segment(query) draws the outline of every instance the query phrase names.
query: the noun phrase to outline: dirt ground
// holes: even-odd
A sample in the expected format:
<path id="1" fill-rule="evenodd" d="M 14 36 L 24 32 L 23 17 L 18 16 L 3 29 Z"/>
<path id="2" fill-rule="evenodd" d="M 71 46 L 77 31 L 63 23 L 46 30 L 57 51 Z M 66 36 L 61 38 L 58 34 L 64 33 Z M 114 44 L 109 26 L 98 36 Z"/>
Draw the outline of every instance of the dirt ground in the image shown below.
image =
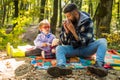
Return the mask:
<path id="1" fill-rule="evenodd" d="M 53 76 L 48 75 L 46 70 L 41 70 L 35 69 L 31 64 L 30 66 L 30 61 L 31 59 L 26 57 L 24 58 L 14 58 L 18 61 L 20 61 L 25 60 L 25 64 L 19 66 L 19 68 L 18 66 L 14 72 L 15 76 L 13 77 L 8 78 L 4 76 L 0 73 L 0 80 L 120 80 L 120 71 L 114 70 L 109 70 L 109 72 L 108 76 L 101 78 L 95 75 L 89 73 L 89 71 L 88 73 L 86 69 L 73 70 L 73 74 L 69 75 L 56 78 L 52 77 Z M 5 55 L 2 55 L 7 53 L 5 52 L 0 52 L 0 61 L 10 58 L 11 57 L 9 57 Z"/>

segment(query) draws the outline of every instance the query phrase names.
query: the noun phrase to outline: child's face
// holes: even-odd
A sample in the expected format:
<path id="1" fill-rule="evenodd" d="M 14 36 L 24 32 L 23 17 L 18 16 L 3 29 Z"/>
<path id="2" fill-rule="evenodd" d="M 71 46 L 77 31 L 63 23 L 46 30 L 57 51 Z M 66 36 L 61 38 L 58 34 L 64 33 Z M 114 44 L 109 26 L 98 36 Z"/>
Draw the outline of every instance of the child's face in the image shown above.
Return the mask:
<path id="1" fill-rule="evenodd" d="M 50 31 L 50 25 L 49 24 L 45 24 L 41 26 L 40 31 L 41 31 L 46 34 L 48 34 Z"/>

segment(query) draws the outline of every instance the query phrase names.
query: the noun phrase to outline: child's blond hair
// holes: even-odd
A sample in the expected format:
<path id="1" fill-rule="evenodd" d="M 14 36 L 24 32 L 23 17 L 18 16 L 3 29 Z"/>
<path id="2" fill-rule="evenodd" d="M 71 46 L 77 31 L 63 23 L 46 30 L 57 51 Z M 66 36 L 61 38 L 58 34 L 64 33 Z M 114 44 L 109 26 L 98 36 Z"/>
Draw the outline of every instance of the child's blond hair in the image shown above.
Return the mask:
<path id="1" fill-rule="evenodd" d="M 42 25 L 44 25 L 48 24 L 50 27 L 50 24 L 48 20 L 46 19 L 42 20 L 38 25 L 38 28 L 41 28 Z"/>

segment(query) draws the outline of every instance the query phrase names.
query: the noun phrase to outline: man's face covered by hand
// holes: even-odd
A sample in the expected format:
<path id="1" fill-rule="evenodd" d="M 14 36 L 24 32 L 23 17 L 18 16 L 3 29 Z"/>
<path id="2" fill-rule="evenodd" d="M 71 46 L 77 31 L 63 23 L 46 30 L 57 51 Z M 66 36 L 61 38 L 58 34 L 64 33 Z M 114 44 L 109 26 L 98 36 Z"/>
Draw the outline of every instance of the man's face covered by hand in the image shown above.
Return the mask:
<path id="1" fill-rule="evenodd" d="M 78 22 L 76 16 L 77 15 L 73 12 L 67 12 L 69 13 L 65 13 L 65 15 L 67 18 L 67 19 L 71 21 L 73 25 L 76 25 Z"/>

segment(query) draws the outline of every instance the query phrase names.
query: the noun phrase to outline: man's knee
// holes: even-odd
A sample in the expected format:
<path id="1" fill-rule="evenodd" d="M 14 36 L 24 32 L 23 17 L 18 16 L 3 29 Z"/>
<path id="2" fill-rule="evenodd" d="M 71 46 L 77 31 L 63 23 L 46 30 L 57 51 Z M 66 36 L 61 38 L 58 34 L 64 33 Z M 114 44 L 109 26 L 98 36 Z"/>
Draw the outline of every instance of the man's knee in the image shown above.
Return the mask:
<path id="1" fill-rule="evenodd" d="M 64 47 L 61 45 L 60 45 L 56 47 L 56 51 L 60 50 L 64 50 Z"/>
<path id="2" fill-rule="evenodd" d="M 107 40 L 104 38 L 102 38 L 98 40 L 99 44 L 102 44 L 107 45 Z"/>

